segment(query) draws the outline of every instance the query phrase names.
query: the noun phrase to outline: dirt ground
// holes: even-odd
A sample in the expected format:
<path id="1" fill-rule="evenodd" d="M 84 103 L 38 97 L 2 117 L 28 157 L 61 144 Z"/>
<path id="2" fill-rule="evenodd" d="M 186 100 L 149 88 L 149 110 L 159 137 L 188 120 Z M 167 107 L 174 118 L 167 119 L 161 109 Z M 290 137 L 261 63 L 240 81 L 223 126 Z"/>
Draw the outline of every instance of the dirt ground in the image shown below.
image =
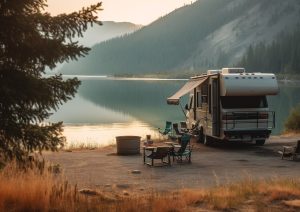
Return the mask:
<path id="1" fill-rule="evenodd" d="M 295 145 L 296 141 L 300 139 L 300 136 L 273 136 L 268 140 L 264 146 L 256 146 L 252 144 L 232 144 L 218 143 L 208 147 L 201 144 L 193 143 L 192 164 L 185 163 L 179 164 L 175 161 L 171 166 L 157 167 L 150 167 L 143 164 L 143 155 L 127 156 L 117 156 L 115 153 L 117 148 L 112 146 L 94 150 L 84 150 L 68 152 L 62 151 L 55 153 L 47 153 L 44 155 L 47 160 L 55 164 L 59 164 L 69 181 L 74 184 L 76 183 L 79 188 L 85 188 L 100 189 L 107 192 L 113 192 L 146 193 L 150 191 L 169 191 L 174 189 L 189 188 L 205 188 L 226 183 L 234 182 L 242 180 L 246 178 L 257 179 L 261 179 L 281 177 L 300 177 L 300 161 L 281 160 L 278 150 L 281 150 L 283 145 Z M 133 174 L 131 170 L 140 170 L 141 174 Z"/>

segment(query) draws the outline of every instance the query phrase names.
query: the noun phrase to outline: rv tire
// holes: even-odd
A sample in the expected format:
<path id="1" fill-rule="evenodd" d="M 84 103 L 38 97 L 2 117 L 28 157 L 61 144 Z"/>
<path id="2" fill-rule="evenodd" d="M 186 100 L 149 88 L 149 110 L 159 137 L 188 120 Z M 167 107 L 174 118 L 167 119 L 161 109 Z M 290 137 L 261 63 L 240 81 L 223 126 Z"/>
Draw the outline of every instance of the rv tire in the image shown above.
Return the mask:
<path id="1" fill-rule="evenodd" d="M 199 131 L 198 140 L 200 143 L 204 143 L 205 137 L 203 127 L 201 127 Z"/>
<path id="2" fill-rule="evenodd" d="M 265 144 L 265 140 L 256 140 L 256 145 L 261 146 L 263 146 Z"/>
<path id="3" fill-rule="evenodd" d="M 209 146 L 211 143 L 211 137 L 210 137 L 206 135 L 204 135 L 203 138 L 204 138 L 203 143 L 204 145 Z"/>

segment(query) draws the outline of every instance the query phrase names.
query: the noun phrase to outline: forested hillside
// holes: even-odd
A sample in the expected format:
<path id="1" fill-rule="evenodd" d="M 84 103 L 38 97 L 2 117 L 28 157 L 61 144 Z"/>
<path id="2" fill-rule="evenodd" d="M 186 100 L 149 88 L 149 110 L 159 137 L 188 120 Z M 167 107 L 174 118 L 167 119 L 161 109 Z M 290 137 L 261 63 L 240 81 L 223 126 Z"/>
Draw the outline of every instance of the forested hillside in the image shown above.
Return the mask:
<path id="1" fill-rule="evenodd" d="M 74 38 L 74 41 L 78 41 L 80 45 L 91 47 L 94 45 L 110 39 L 131 33 L 141 28 L 143 26 L 127 22 L 121 22 L 105 21 L 101 23 L 103 24 L 102 25 L 98 25 L 88 26 L 87 31 L 83 32 L 83 37 L 78 37 Z M 66 63 L 58 63 L 60 64 L 56 64 L 55 70 L 51 70 L 47 67 L 45 71 L 49 74 L 53 74 L 53 72 L 56 72 L 62 68 Z M 77 63 L 73 61 L 72 63 Z"/>
<path id="2" fill-rule="evenodd" d="M 260 72 L 269 71 L 277 73 L 281 72 L 284 73 L 300 73 L 300 26 L 295 32 L 291 33 L 281 33 L 271 44 L 260 43 L 254 46 L 250 45 L 241 61 L 238 65 L 244 67 L 250 71 L 258 71 Z"/>
<path id="3" fill-rule="evenodd" d="M 295 28 L 300 19 L 300 1 L 296 0 L 271 0 L 200 0 L 192 4 L 185 6 L 176 10 L 168 15 L 159 19 L 151 24 L 131 34 L 107 41 L 94 46 L 89 55 L 79 61 L 66 65 L 61 72 L 71 74 L 93 74 L 98 75 L 139 74 L 165 72 L 179 72 L 188 70 L 195 71 L 205 70 L 208 68 L 218 68 L 222 66 L 229 66 L 235 64 L 240 61 L 247 48 L 251 44 L 255 44 L 261 42 L 268 44 L 283 31 L 289 32 Z"/>

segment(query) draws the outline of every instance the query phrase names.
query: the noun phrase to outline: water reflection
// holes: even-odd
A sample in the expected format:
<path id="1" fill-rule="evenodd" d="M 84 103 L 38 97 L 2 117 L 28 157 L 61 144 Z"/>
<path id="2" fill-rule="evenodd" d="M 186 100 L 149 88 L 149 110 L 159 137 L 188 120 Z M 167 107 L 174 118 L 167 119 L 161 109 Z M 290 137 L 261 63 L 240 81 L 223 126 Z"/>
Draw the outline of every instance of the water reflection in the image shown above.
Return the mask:
<path id="1" fill-rule="evenodd" d="M 52 115 L 50 120 L 54 122 L 62 121 L 63 119 L 65 125 L 86 125 L 103 124 L 108 123 L 106 124 L 115 123 L 129 123 L 137 119 L 124 112 L 121 113 L 110 109 L 108 107 L 104 107 L 97 105 L 91 101 L 88 101 L 81 96 L 82 95 L 77 94 L 75 98 L 60 107 L 59 110 Z"/>
<path id="2" fill-rule="evenodd" d="M 166 104 L 166 99 L 183 85 L 186 81 L 167 81 L 129 80 L 85 80 L 80 88 L 79 93 L 83 98 L 94 103 L 99 106 L 130 115 L 141 121 L 145 122 L 154 127 L 162 127 L 166 120 L 177 121 L 184 120 L 185 117 L 181 110 L 180 106 L 170 106 Z"/>
<path id="3" fill-rule="evenodd" d="M 120 80 L 122 79 L 115 80 L 95 78 L 82 78 L 82 84 L 75 98 L 71 101 L 65 104 L 51 117 L 51 121 L 64 121 L 65 127 L 64 135 L 67 137 L 68 144 L 92 143 L 98 144 L 109 144 L 115 142 L 115 136 L 124 135 L 137 135 L 144 138 L 148 133 L 154 138 L 158 136 L 157 131 L 157 127 L 163 127 L 166 120 L 177 121 L 184 120 L 184 116 L 179 106 L 170 106 L 166 104 L 166 98 L 182 86 L 186 81 L 146 80 Z"/>

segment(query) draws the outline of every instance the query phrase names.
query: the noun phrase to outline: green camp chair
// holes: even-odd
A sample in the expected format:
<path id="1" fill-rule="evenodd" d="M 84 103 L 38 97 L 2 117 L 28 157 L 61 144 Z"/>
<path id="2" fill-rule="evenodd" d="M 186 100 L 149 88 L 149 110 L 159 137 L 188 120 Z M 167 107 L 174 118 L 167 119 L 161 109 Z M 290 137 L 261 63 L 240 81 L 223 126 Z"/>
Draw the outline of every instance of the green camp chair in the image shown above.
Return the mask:
<path id="1" fill-rule="evenodd" d="M 189 145 L 191 137 L 191 135 L 187 134 L 183 134 L 181 138 L 181 147 L 180 147 L 177 152 L 174 147 L 172 152 L 171 150 L 171 152 L 170 155 L 173 156 L 173 162 L 176 158 L 177 162 L 183 162 L 183 158 L 184 159 L 190 163 L 191 163 L 191 159 L 192 147 L 193 146 Z"/>
<path id="2" fill-rule="evenodd" d="M 160 134 L 163 135 L 169 135 L 167 134 L 171 133 L 172 129 L 172 122 L 168 121 L 166 121 L 166 124 L 165 129 L 162 129 L 158 128 Z"/>

